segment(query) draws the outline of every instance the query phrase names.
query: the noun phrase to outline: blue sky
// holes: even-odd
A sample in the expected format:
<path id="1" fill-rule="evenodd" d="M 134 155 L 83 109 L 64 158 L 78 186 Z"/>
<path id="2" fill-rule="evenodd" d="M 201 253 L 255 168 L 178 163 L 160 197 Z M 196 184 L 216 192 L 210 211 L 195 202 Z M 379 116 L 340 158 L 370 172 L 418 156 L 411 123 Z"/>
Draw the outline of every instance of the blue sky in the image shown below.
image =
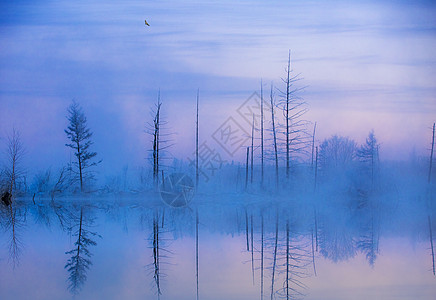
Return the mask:
<path id="1" fill-rule="evenodd" d="M 202 130 L 204 140 L 258 88 L 262 77 L 266 90 L 272 80 L 278 88 L 284 88 L 280 78 L 284 77 L 288 50 L 292 50 L 292 69 L 304 79 L 299 82 L 306 87 L 301 96 L 307 101 L 310 109 L 305 119 L 318 122 L 320 140 L 336 133 L 350 136 L 362 143 L 369 130 L 374 129 L 382 144 L 382 157 L 407 158 L 413 147 L 423 156 L 428 146 L 429 128 L 436 118 L 436 5 L 429 1 L 237 1 L 73 1 L 2 1 L 0 12 L 0 135 L 3 139 L 14 125 L 21 132 L 30 157 L 39 157 L 38 162 L 31 162 L 38 167 L 62 164 L 70 155 L 65 146 L 66 108 L 74 97 L 83 105 L 95 138 L 95 149 L 103 159 L 107 168 L 120 168 L 125 164 L 143 164 L 149 142 L 144 132 L 146 122 L 151 118 L 149 113 L 160 87 L 164 104 L 164 112 L 175 135 L 176 151 L 183 159 L 194 150 L 194 114 L 196 89 L 200 87 Z M 150 23 L 151 27 L 144 26 L 144 18 Z"/>

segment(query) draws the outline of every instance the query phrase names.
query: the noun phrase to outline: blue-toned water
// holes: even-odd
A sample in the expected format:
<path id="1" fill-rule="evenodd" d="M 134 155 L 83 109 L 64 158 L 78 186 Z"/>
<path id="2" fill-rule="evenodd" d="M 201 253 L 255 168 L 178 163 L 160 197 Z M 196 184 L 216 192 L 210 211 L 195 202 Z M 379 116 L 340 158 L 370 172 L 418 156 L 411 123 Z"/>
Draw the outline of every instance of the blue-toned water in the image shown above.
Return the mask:
<path id="1" fill-rule="evenodd" d="M 14 202 L 12 208 L 2 205 L 1 215 L 0 284 L 0 299 L 197 299 L 197 289 L 199 299 L 379 299 L 434 299 L 436 286 L 430 236 L 430 228 L 434 233 L 436 219 L 426 215 L 425 210 L 403 211 L 400 205 L 384 206 L 375 200 L 353 205 L 341 202 L 328 209 L 318 203 L 285 202 L 258 196 L 217 196 L 197 195 L 188 207 L 172 208 L 153 197 L 96 197 L 48 199 L 20 199 Z"/>

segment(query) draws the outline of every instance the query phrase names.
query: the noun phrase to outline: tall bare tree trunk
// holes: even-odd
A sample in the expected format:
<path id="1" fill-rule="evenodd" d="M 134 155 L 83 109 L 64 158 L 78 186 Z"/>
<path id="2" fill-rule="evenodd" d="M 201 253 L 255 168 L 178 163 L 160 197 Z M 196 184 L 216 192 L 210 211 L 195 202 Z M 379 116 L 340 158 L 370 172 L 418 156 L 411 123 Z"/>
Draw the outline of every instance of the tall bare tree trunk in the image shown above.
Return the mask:
<path id="1" fill-rule="evenodd" d="M 249 164 L 249 148 L 251 147 L 247 147 L 246 158 L 246 174 L 245 185 L 245 189 L 247 189 L 248 181 L 248 176 L 249 172 L 248 174 Z"/>
<path id="2" fill-rule="evenodd" d="M 315 168 L 314 185 L 314 191 L 316 191 L 317 184 L 317 180 L 318 166 L 318 146 L 316 146 L 316 151 Z"/>
<path id="3" fill-rule="evenodd" d="M 286 92 L 286 113 L 285 111 L 286 117 L 286 177 L 289 178 L 289 171 L 290 165 L 289 161 L 290 159 L 289 138 L 289 112 L 290 92 L 290 51 L 289 49 L 288 64 L 287 71 Z"/>
<path id="4" fill-rule="evenodd" d="M 250 182 L 252 185 L 253 181 L 253 175 L 254 171 L 253 167 L 254 163 L 254 156 L 253 158 L 254 150 L 254 112 L 253 115 L 252 125 L 251 142 L 251 173 Z"/>
<path id="5" fill-rule="evenodd" d="M 434 145 L 435 135 L 435 124 L 434 122 L 433 127 L 432 142 L 430 158 L 429 167 L 428 179 L 428 183 L 430 183 L 431 179 L 432 166 L 433 160 Z"/>
<path id="6" fill-rule="evenodd" d="M 245 216 L 246 232 L 246 237 L 247 251 L 249 251 L 250 250 L 249 245 L 249 233 L 248 233 L 249 231 L 248 226 L 249 228 L 248 221 L 248 215 L 246 209 L 245 210 Z"/>
<path id="7" fill-rule="evenodd" d="M 270 99 L 271 105 L 272 121 L 273 139 L 274 145 L 275 163 L 276 183 L 276 187 L 278 187 L 279 178 L 278 175 L 278 152 L 277 148 L 276 131 L 275 126 L 274 107 L 273 87 L 272 83 L 271 86 Z"/>
<path id="8" fill-rule="evenodd" d="M 199 182 L 199 172 L 198 157 L 199 139 L 199 88 L 197 91 L 196 111 L 196 159 L 196 186 L 198 186 Z"/>
<path id="9" fill-rule="evenodd" d="M 316 125 L 317 124 L 315 121 L 313 132 L 312 140 L 311 157 L 311 169 L 313 169 L 314 159 L 314 149 L 315 141 Z"/>
<path id="10" fill-rule="evenodd" d="M 261 82 L 261 125 L 260 123 L 261 127 L 261 185 L 263 188 L 264 178 L 264 140 L 263 133 L 264 127 L 263 105 L 263 88 L 262 79 Z"/>

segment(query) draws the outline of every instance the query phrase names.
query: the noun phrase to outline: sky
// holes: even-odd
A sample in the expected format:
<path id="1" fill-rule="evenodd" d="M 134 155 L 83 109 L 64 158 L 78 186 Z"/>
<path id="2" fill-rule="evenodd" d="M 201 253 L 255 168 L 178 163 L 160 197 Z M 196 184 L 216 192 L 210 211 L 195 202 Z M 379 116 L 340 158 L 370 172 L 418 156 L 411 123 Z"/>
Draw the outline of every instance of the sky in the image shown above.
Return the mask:
<path id="1" fill-rule="evenodd" d="M 317 142 L 336 134 L 348 136 L 361 143 L 373 128 L 381 144 L 381 158 L 386 159 L 407 159 L 414 150 L 419 155 L 427 155 L 431 136 L 430 127 L 436 120 L 436 4 L 429 1 L 226 1 L 63 1 L 0 1 L 0 138 L 3 145 L 13 126 L 20 131 L 27 154 L 27 166 L 32 169 L 55 168 L 69 161 L 72 152 L 64 145 L 68 142 L 64 130 L 67 126 L 66 111 L 73 98 L 83 106 L 94 141 L 93 148 L 102 160 L 102 172 L 118 171 L 125 166 L 147 165 L 151 141 L 145 132 L 159 89 L 163 104 L 162 111 L 174 144 L 169 154 L 182 160 L 192 156 L 195 143 L 195 94 L 200 89 L 200 141 L 206 141 L 228 160 L 241 160 L 243 149 L 232 155 L 227 155 L 213 139 L 213 134 L 230 116 L 248 131 L 250 128 L 236 111 L 255 92 L 259 93 L 261 78 L 266 94 L 273 82 L 277 99 L 282 89 L 290 49 L 292 71 L 301 77 L 296 86 L 305 88 L 298 94 L 307 104 L 306 120 L 317 123 Z M 145 27 L 144 19 L 151 25 Z"/>

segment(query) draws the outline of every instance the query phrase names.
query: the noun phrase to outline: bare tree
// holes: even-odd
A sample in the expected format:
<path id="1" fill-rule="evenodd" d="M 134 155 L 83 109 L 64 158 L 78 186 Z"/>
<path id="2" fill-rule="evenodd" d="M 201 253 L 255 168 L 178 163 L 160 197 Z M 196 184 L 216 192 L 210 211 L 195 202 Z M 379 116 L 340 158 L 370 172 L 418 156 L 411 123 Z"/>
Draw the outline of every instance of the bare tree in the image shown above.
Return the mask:
<path id="1" fill-rule="evenodd" d="M 431 151 L 430 156 L 429 168 L 428 179 L 428 183 L 430 183 L 431 179 L 432 166 L 433 162 L 434 143 L 435 139 L 435 123 L 433 124 L 432 137 Z"/>
<path id="2" fill-rule="evenodd" d="M 195 159 L 196 169 L 196 186 L 198 186 L 199 182 L 199 170 L 198 159 L 199 155 L 198 151 L 199 143 L 199 88 L 197 91 L 196 111 L 196 155 Z"/>
<path id="3" fill-rule="evenodd" d="M 14 196 L 17 189 L 17 182 L 18 178 L 23 177 L 24 171 L 21 165 L 25 150 L 21 140 L 21 136 L 19 131 L 14 128 L 11 133 L 8 137 L 8 142 L 6 152 L 6 165 L 4 169 L 5 176 L 6 180 L 3 184 L 3 189 L 5 189 L 8 194 L 6 198 L 7 198 L 8 202 L 12 202 L 12 197 Z"/>
<path id="4" fill-rule="evenodd" d="M 313 169 L 314 157 L 315 138 L 316 130 L 316 124 L 317 124 L 315 121 L 314 126 L 312 137 L 312 141 L 311 154 L 311 169 Z"/>
<path id="5" fill-rule="evenodd" d="M 263 133 L 264 129 L 264 124 L 263 105 L 263 88 L 262 79 L 261 82 L 261 110 L 260 114 L 261 118 L 261 158 L 261 186 L 263 186 L 264 178 L 264 137 Z"/>
<path id="6" fill-rule="evenodd" d="M 159 184 L 159 178 L 160 172 L 163 167 L 163 162 L 165 155 L 164 155 L 167 149 L 172 146 L 171 141 L 169 137 L 172 133 L 164 133 L 167 122 L 162 119 L 162 110 L 161 112 L 162 105 L 160 93 L 159 89 L 157 102 L 151 112 L 153 121 L 146 124 L 146 133 L 151 135 L 153 140 L 152 145 L 152 153 L 153 175 L 153 182 L 156 188 Z"/>
<path id="7" fill-rule="evenodd" d="M 154 129 L 153 138 L 153 180 L 156 186 L 158 184 L 159 168 L 159 147 L 160 121 L 160 109 L 162 104 L 160 101 L 160 90 L 158 96 L 158 101 L 156 105 L 156 113 L 153 122 Z"/>
<path id="8" fill-rule="evenodd" d="M 89 169 L 102 161 L 94 162 L 91 160 L 98 154 L 95 152 L 91 152 L 89 149 L 92 144 L 91 138 L 93 134 L 87 126 L 87 119 L 81 106 L 74 100 L 67 110 L 68 113 L 67 118 L 69 122 L 69 125 L 65 131 L 66 134 L 71 143 L 65 144 L 68 147 L 72 148 L 75 152 L 74 154 L 78 160 L 72 164 L 77 167 L 73 171 L 76 176 L 78 176 L 81 191 L 84 191 L 84 182 L 93 178 L 93 173 Z"/>
<path id="9" fill-rule="evenodd" d="M 254 133 L 255 129 L 254 116 L 254 112 L 253 114 L 252 128 L 251 137 L 251 172 L 250 181 L 251 185 L 253 182 L 254 164 L 254 156 L 253 158 L 254 150 Z"/>
<path id="10" fill-rule="evenodd" d="M 343 171 L 343 169 L 349 166 L 354 160 L 356 156 L 357 149 L 357 145 L 355 141 L 347 137 L 344 137 L 335 135 L 325 140 L 320 144 L 319 160 L 320 166 L 324 171 L 329 170 L 336 170 Z"/>
<path id="11" fill-rule="evenodd" d="M 271 84 L 270 98 L 271 106 L 272 121 L 273 141 L 274 150 L 275 162 L 275 166 L 276 182 L 276 186 L 278 186 L 278 155 L 277 144 L 276 129 L 275 125 L 274 108 L 275 107 L 274 100 L 273 89 L 273 85 Z"/>
<path id="12" fill-rule="evenodd" d="M 306 131 L 307 121 L 300 119 L 308 110 L 305 103 L 298 95 L 299 92 L 305 88 L 303 87 L 296 87 L 295 83 L 301 79 L 299 74 L 292 74 L 290 50 L 289 49 L 288 62 L 286 72 L 286 79 L 282 79 L 286 86 L 286 91 L 281 102 L 278 104 L 283 107 L 283 113 L 285 120 L 285 127 L 284 131 L 285 137 L 286 159 L 286 177 L 289 178 L 291 153 L 299 153 L 303 152 L 307 145 L 307 139 L 309 136 Z"/>

